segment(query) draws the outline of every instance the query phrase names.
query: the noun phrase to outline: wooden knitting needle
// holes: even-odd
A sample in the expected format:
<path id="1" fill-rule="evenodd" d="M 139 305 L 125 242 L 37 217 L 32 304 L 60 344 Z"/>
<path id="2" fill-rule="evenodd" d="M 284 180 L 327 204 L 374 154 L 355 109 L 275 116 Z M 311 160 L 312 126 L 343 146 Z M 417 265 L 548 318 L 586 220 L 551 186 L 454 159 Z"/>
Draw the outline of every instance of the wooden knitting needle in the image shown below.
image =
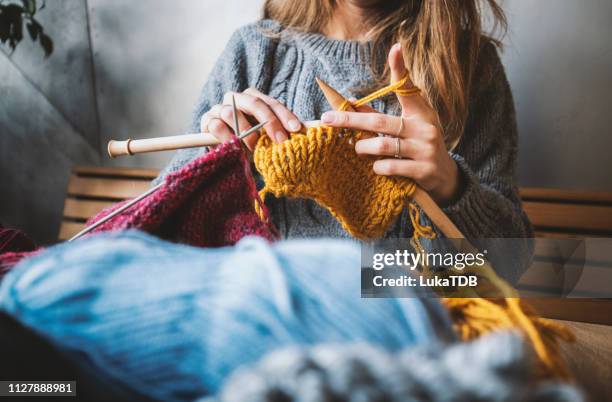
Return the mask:
<path id="1" fill-rule="evenodd" d="M 103 218 L 91 225 L 86 227 L 68 240 L 68 243 L 79 238 L 128 209 L 140 201 L 154 193 L 163 186 L 164 182 L 162 182 L 151 188 L 145 192 L 137 196 L 127 203 Z M 242 140 L 255 132 L 268 122 L 264 122 L 255 126 L 241 134 L 238 137 Z"/>
<path id="2" fill-rule="evenodd" d="M 436 226 L 450 239 L 465 239 L 465 237 L 457 227 L 440 208 L 430 196 L 418 184 L 412 197 L 420 207 L 421 207 Z M 319 78 L 315 78 L 317 83 L 322 91 L 325 97 L 335 111 L 345 104 L 346 100 L 340 93 Z M 345 110 L 354 112 L 356 111 L 349 103 Z"/>
<path id="3" fill-rule="evenodd" d="M 189 134 L 134 140 L 129 139 L 122 141 L 111 140 L 108 144 L 108 155 L 113 158 L 119 156 L 162 151 L 217 145 L 221 142 L 211 134 L 207 133 L 195 133 Z M 267 122 L 263 122 L 251 128 L 240 135 L 241 139 L 255 132 L 263 127 Z"/>

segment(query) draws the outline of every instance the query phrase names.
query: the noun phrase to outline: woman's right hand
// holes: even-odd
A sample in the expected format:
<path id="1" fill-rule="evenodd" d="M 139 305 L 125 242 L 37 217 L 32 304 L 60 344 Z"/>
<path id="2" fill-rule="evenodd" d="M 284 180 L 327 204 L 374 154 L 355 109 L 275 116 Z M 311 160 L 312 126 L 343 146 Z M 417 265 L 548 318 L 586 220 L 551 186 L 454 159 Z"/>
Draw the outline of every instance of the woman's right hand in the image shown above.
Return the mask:
<path id="1" fill-rule="evenodd" d="M 267 135 L 275 142 L 279 143 L 289 138 L 289 132 L 299 131 L 303 123 L 284 105 L 279 101 L 262 93 L 254 88 L 249 88 L 241 93 L 235 92 L 229 92 L 225 94 L 222 104 L 217 104 L 202 116 L 200 123 L 202 132 L 212 134 L 221 142 L 230 140 L 234 135 L 234 121 L 232 101 L 234 95 L 238 112 L 239 131 L 243 132 L 255 125 L 262 122 L 267 122 L 264 126 Z M 245 138 L 246 145 L 252 150 L 260 134 L 254 134 Z M 257 122 L 252 124 L 253 120 Z"/>

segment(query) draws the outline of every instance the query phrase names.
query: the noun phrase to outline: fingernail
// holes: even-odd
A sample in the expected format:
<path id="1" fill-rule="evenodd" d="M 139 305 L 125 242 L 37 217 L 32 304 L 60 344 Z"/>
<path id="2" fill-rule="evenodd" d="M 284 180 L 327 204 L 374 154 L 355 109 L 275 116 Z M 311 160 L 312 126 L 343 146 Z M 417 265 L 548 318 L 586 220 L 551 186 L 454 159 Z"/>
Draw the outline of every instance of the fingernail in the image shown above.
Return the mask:
<path id="1" fill-rule="evenodd" d="M 301 128 L 301 125 L 299 121 L 294 119 L 291 120 L 287 122 L 289 123 L 287 123 L 291 131 L 296 132 Z"/>
<path id="2" fill-rule="evenodd" d="M 324 123 L 333 123 L 335 119 L 335 113 L 331 112 L 325 112 L 321 117 L 321 121 Z"/>
<path id="3" fill-rule="evenodd" d="M 286 140 L 287 140 L 287 136 L 281 131 L 277 131 L 275 134 L 275 138 L 278 144 L 279 143 L 280 143 Z"/>
<path id="4" fill-rule="evenodd" d="M 398 42 L 399 43 L 395 43 L 392 48 L 394 49 L 398 49 L 401 48 L 401 44 Z"/>

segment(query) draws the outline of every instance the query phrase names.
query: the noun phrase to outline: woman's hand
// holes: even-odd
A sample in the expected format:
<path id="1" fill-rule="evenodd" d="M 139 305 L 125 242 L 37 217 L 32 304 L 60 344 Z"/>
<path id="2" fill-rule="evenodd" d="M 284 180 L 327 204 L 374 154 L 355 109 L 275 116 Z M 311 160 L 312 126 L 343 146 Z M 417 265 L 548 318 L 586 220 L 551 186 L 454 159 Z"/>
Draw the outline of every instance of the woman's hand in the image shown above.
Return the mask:
<path id="1" fill-rule="evenodd" d="M 240 93 L 230 92 L 225 94 L 222 104 L 217 104 L 202 116 L 200 123 L 202 133 L 211 133 L 221 142 L 230 140 L 234 135 L 234 119 L 232 101 L 232 96 L 235 97 L 238 114 L 239 129 L 242 133 L 256 124 L 267 121 L 264 127 L 271 140 L 279 143 L 287 139 L 290 132 L 298 131 L 303 125 L 298 118 L 279 101 L 258 91 L 254 88 L 250 88 Z M 247 137 L 245 142 L 249 149 L 253 149 L 259 135 L 255 134 Z M 252 124 L 253 120 L 257 123 Z"/>
<path id="2" fill-rule="evenodd" d="M 409 177 L 427 191 L 438 204 L 447 205 L 455 199 L 461 190 L 460 174 L 457 164 L 449 155 L 446 148 L 436 111 L 430 107 L 427 101 L 419 95 L 405 96 L 397 96 L 402 109 L 401 117 L 393 116 L 379 113 L 370 108 L 361 109 L 362 112 L 327 112 L 323 114 L 321 120 L 324 124 L 335 127 L 343 127 L 385 134 L 389 136 L 371 138 L 358 141 L 355 146 L 357 154 L 363 154 L 392 157 L 374 162 L 374 172 L 380 175 L 392 175 Z M 396 43 L 390 51 L 388 59 L 392 82 L 402 79 L 406 73 L 400 45 Z M 412 87 L 412 83 L 408 82 L 406 88 Z"/>

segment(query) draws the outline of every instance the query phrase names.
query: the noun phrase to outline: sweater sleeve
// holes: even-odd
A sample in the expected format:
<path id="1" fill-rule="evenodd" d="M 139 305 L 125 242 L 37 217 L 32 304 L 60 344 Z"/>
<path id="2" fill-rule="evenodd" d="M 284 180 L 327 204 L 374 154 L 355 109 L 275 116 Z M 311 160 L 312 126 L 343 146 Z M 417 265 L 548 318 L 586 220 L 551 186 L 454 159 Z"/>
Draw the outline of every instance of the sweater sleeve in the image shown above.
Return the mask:
<path id="1" fill-rule="evenodd" d="M 234 32 L 225 48 L 215 64 L 202 90 L 193 112 L 190 124 L 190 132 L 200 132 L 200 122 L 202 115 L 215 105 L 222 103 L 225 93 L 232 91 L 240 92 L 250 87 L 254 87 L 266 92 L 270 75 L 268 71 L 270 63 L 265 63 L 266 58 L 274 51 L 274 42 L 265 31 L 273 32 L 278 29 L 271 21 L 260 21 L 241 28 Z M 152 184 L 158 184 L 166 175 L 176 171 L 189 162 L 206 152 L 206 148 L 192 148 L 177 151 L 173 158 Z"/>
<path id="2" fill-rule="evenodd" d="M 518 145 L 517 125 L 512 94 L 500 59 L 493 45 L 487 45 L 483 49 L 474 80 L 479 82 L 474 88 L 465 132 L 457 148 L 451 155 L 458 165 L 465 184 L 463 192 L 455 203 L 444 209 L 448 216 L 468 238 L 493 238 L 512 237 L 519 238 L 532 236 L 532 227 L 522 207 L 515 180 Z"/>
<path id="3" fill-rule="evenodd" d="M 518 145 L 517 125 L 512 94 L 500 59 L 495 48 L 491 44 L 483 48 L 477 71 L 468 118 L 463 136 L 457 148 L 449 154 L 457 163 L 465 185 L 462 193 L 454 203 L 443 210 L 466 237 L 481 250 L 487 250 L 489 259 L 495 268 L 496 272 L 515 285 L 531 261 L 533 249 L 533 229 L 523 209 L 515 180 Z"/>

